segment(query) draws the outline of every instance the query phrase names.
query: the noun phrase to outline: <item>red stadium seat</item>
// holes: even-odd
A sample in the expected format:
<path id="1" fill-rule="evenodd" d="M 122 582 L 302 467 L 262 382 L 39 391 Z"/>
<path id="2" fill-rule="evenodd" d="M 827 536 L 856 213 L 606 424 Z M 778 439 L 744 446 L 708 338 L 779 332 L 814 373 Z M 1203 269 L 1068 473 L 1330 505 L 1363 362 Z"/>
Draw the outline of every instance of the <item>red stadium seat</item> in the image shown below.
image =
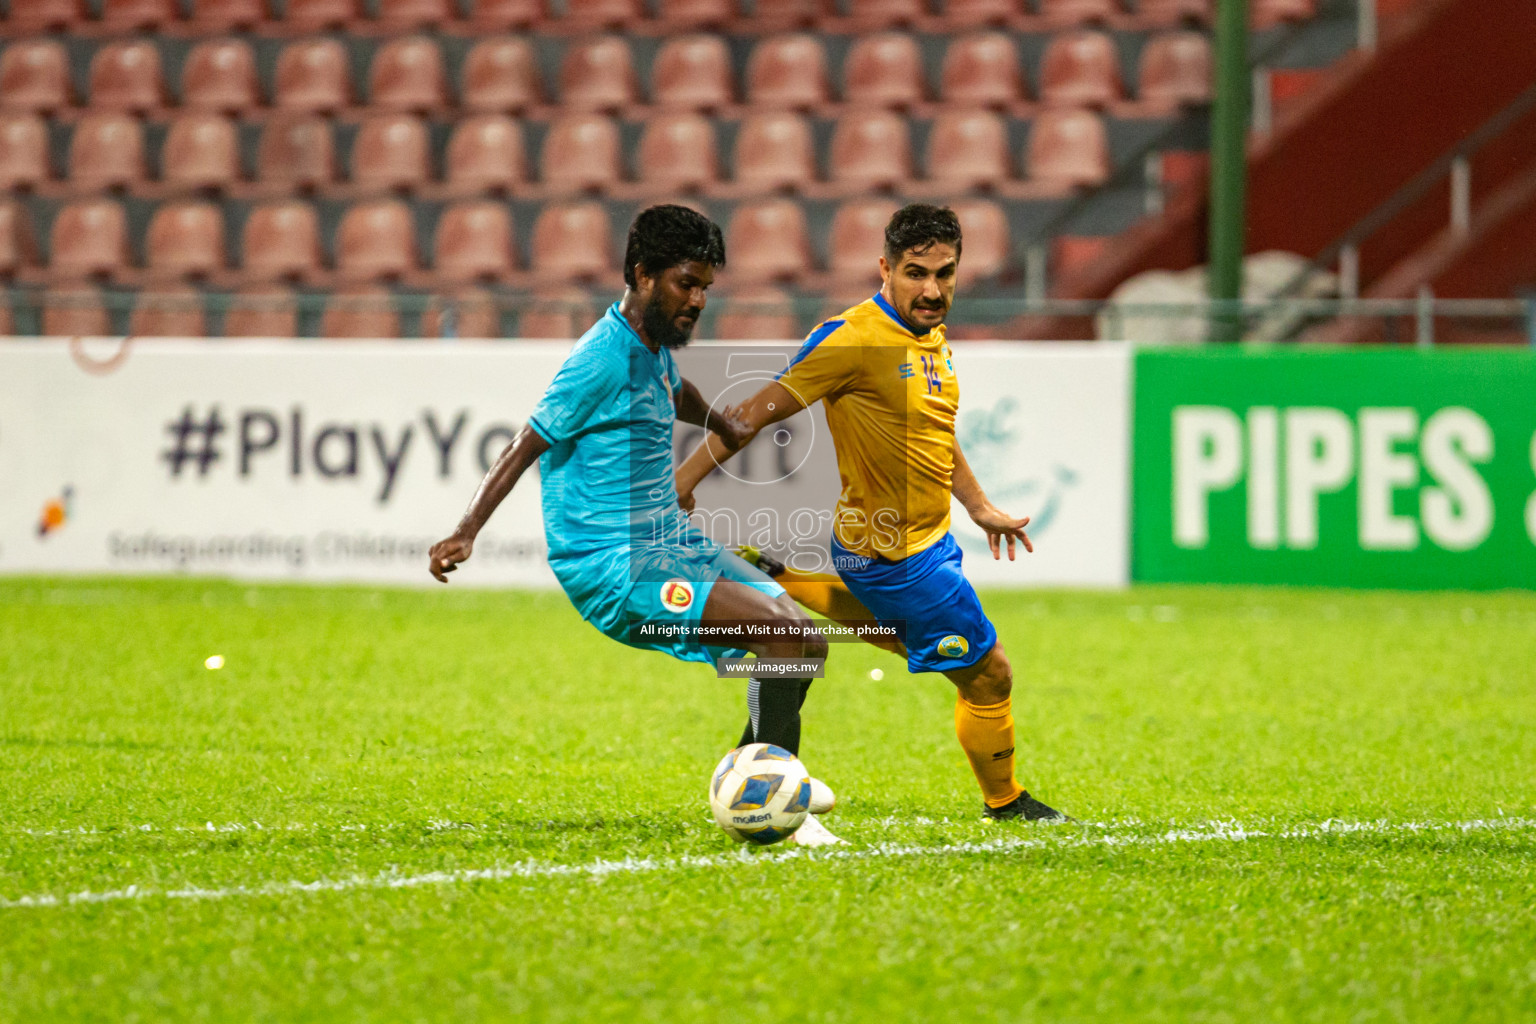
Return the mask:
<path id="1" fill-rule="evenodd" d="M 219 207 L 209 202 L 181 202 L 162 205 L 151 218 L 146 236 L 146 265 L 149 276 L 159 279 L 209 278 L 224 270 L 225 260 L 223 215 Z"/>
<path id="2" fill-rule="evenodd" d="M 284 27 L 291 31 L 310 32 L 344 28 L 351 22 L 361 20 L 361 13 L 357 0 L 286 0 L 284 19 Z"/>
<path id="3" fill-rule="evenodd" d="M 637 166 L 639 180 L 650 192 L 697 191 L 712 185 L 719 177 L 714 128 L 708 119 L 699 114 L 680 111 L 655 115 L 648 119 L 639 142 Z"/>
<path id="4" fill-rule="evenodd" d="M 410 190 L 425 184 L 430 179 L 430 144 L 425 123 L 410 114 L 378 114 L 367 118 L 360 127 L 353 145 L 351 159 L 351 179 L 354 185 L 367 190 Z"/>
<path id="5" fill-rule="evenodd" d="M 112 334 L 110 316 L 101 291 L 93 287 L 75 287 L 51 288 L 44 295 L 42 306 L 42 330 L 44 335 L 70 337 L 104 336 Z"/>
<path id="6" fill-rule="evenodd" d="M 54 220 L 50 236 L 50 269 L 55 278 L 78 279 L 115 273 L 129 265 L 127 220 L 123 207 L 108 199 L 89 199 L 68 204 L 60 210 Z"/>
<path id="7" fill-rule="evenodd" d="M 196 44 L 189 53 L 182 74 L 182 105 L 191 108 L 239 114 L 259 106 L 261 102 L 254 55 L 249 44 L 239 40 L 214 40 Z"/>
<path id="8" fill-rule="evenodd" d="M 139 337 L 200 338 L 208 334 L 202 294 L 196 287 L 160 285 L 140 291 L 129 320 L 128 334 Z"/>
<path id="9" fill-rule="evenodd" d="M 321 268 L 321 259 L 318 218 L 313 207 L 301 201 L 280 201 L 257 207 L 250 212 L 243 230 L 241 276 L 257 282 L 310 277 Z"/>
<path id="10" fill-rule="evenodd" d="M 438 222 L 434 245 L 434 272 L 442 279 L 455 282 L 484 281 L 507 277 L 515 267 L 512 220 L 506 204 L 492 201 L 471 201 L 450 206 L 443 211 Z"/>
<path id="11" fill-rule="evenodd" d="M 392 30 L 410 30 L 441 26 L 456 18 L 455 5 L 449 0 L 378 0 L 377 19 L 382 27 Z"/>
<path id="12" fill-rule="evenodd" d="M 955 28 L 966 28 L 978 26 L 989 26 L 1002 27 L 1025 12 L 1021 0 L 944 0 L 943 17 L 946 24 Z"/>
<path id="13" fill-rule="evenodd" d="M 1040 94 L 1042 101 L 1052 105 L 1103 107 L 1122 98 L 1124 91 L 1120 75 L 1118 57 L 1113 40 L 1106 34 L 1092 29 L 1055 35 L 1048 45 L 1042 59 Z"/>
<path id="14" fill-rule="evenodd" d="M 809 123 L 800 115 L 787 111 L 771 111 L 748 116 L 741 124 L 737 134 L 734 164 L 736 183 L 743 191 L 761 193 L 802 188 L 816 180 L 814 141 Z"/>
<path id="15" fill-rule="evenodd" d="M 1057 188 L 1090 187 L 1100 185 L 1109 178 L 1110 168 L 1107 134 L 1103 121 L 1091 111 L 1073 108 L 1052 108 L 1042 112 L 1032 125 L 1025 162 L 1029 178 L 1033 181 Z"/>
<path id="16" fill-rule="evenodd" d="M 179 20 L 179 11 L 175 0 L 104 0 L 101 21 L 104 28 L 117 34 L 137 30 L 152 30 L 168 26 Z"/>
<path id="17" fill-rule="evenodd" d="M 373 106 L 391 110 L 425 112 L 444 107 L 448 102 L 446 79 L 442 56 L 437 46 L 431 39 L 417 36 L 392 40 L 384 45 L 373 57 L 369 80 L 369 102 Z"/>
<path id="18" fill-rule="evenodd" d="M 565 16 L 561 23 L 564 28 L 575 31 L 585 31 L 603 29 L 620 29 L 645 18 L 645 10 L 642 0 L 565 0 Z"/>
<path id="19" fill-rule="evenodd" d="M 287 190 L 319 187 L 332 183 L 336 176 L 336 164 L 331 127 L 325 119 L 314 115 L 290 114 L 272 118 L 265 126 L 259 142 L 257 157 L 257 178 L 261 183 Z"/>
<path id="20" fill-rule="evenodd" d="M 21 40 L 12 43 L 0 52 L 0 105 L 9 110 L 50 113 L 71 106 L 73 94 L 69 72 L 68 55 L 61 44 L 52 40 Z"/>
<path id="21" fill-rule="evenodd" d="M 249 286 L 241 289 L 233 298 L 224 318 L 223 336 L 233 338 L 291 338 L 297 336 L 298 330 L 297 304 L 293 292 L 285 287 L 270 284 Z"/>
<path id="22" fill-rule="evenodd" d="M 568 108 L 584 110 L 614 111 L 634 104 L 638 98 L 637 80 L 628 44 L 623 37 L 607 36 L 571 43 L 560 66 L 560 102 Z"/>
<path id="23" fill-rule="evenodd" d="M 37 261 L 37 251 L 30 220 L 24 207 L 17 202 L 0 200 L 0 277 L 10 277 L 33 266 Z"/>
<path id="24" fill-rule="evenodd" d="M 737 19 L 738 15 L 732 0 L 659 0 L 658 21 L 669 31 L 723 30 Z"/>
<path id="25" fill-rule="evenodd" d="M 1144 103 L 1169 107 L 1204 104 L 1212 99 L 1212 55 L 1209 41 L 1202 33 L 1194 31 L 1179 31 L 1151 37 L 1142 51 L 1139 82 L 1139 99 Z"/>
<path id="26" fill-rule="evenodd" d="M 1017 49 L 1011 37 L 1001 32 L 985 32 L 955 39 L 946 50 L 941 73 L 941 96 L 949 104 L 1003 109 L 1026 98 L 1026 88 Z"/>
<path id="27" fill-rule="evenodd" d="M 177 117 L 170 126 L 162 152 L 163 181 L 166 185 L 184 189 L 224 189 L 236 183 L 240 176 L 239 152 L 237 129 L 232 121 L 213 113 L 188 113 Z"/>
<path id="28" fill-rule="evenodd" d="M 466 58 L 463 76 L 462 104 L 465 108 L 478 111 L 517 113 L 540 104 L 542 97 L 536 60 L 532 47 L 527 39 L 506 37 L 482 40 L 471 49 Z"/>
<path id="29" fill-rule="evenodd" d="M 462 194 L 483 191 L 506 193 L 527 180 L 527 167 L 522 135 L 518 123 L 500 114 L 485 114 L 464 119 L 458 122 L 449 141 L 446 154 L 446 179 L 448 191 Z"/>
<path id="30" fill-rule="evenodd" d="M 125 113 L 91 113 L 83 117 L 74 126 L 69 155 L 69 179 L 73 188 L 80 191 L 92 191 L 136 184 L 146 177 L 143 129 L 140 122 Z"/>
<path id="31" fill-rule="evenodd" d="M 530 269 L 540 277 L 556 280 L 582 280 L 605 279 L 612 273 L 614 265 L 612 231 L 608 214 L 599 202 L 546 206 L 534 223 L 530 248 Z"/>
<path id="32" fill-rule="evenodd" d="M 891 188 L 912 177 L 912 161 L 907 119 L 891 111 L 855 109 L 838 118 L 831 143 L 830 174 L 832 181 L 845 189 L 856 190 Z"/>
<path id="33" fill-rule="evenodd" d="M 421 336 L 427 338 L 498 338 L 502 336 L 500 327 L 501 311 L 495 298 L 483 289 L 461 288 L 442 296 L 435 296 L 422 315 Z"/>
<path id="34" fill-rule="evenodd" d="M 847 0 L 846 8 L 849 26 L 857 31 L 877 30 L 898 27 L 911 28 L 928 15 L 923 0 Z"/>
<path id="35" fill-rule="evenodd" d="M 346 53 L 340 42 L 333 39 L 313 39 L 291 42 L 281 51 L 277 62 L 274 95 L 276 107 L 294 111 L 324 113 L 334 112 L 349 105 L 352 100 Z"/>
<path id="36" fill-rule="evenodd" d="M 834 214 L 829 235 L 829 271 L 840 287 L 849 287 L 854 281 L 878 286 L 880 279 L 878 259 L 883 252 L 885 227 L 898 208 L 897 203 L 880 199 L 860 199 L 843 204 Z"/>
<path id="37" fill-rule="evenodd" d="M 758 108 L 771 107 L 797 109 L 809 109 L 826 104 L 830 95 L 826 55 L 819 37 L 809 34 L 794 34 L 763 39 L 753 50 L 747 64 L 746 93 L 751 105 Z"/>
<path id="38" fill-rule="evenodd" d="M 921 56 L 915 37 L 898 33 L 882 33 L 857 39 L 849 50 L 845 65 L 844 100 L 851 104 L 907 108 L 924 100 L 924 72 Z"/>
<path id="39" fill-rule="evenodd" d="M 731 58 L 727 45 L 721 37 L 709 35 L 692 35 L 669 40 L 662 45 L 654 60 L 652 83 L 652 102 L 658 106 L 702 110 L 717 110 L 729 106 L 733 101 Z"/>
<path id="40" fill-rule="evenodd" d="M 468 19 L 471 26 L 481 31 L 503 31 L 511 29 L 525 29 L 544 18 L 544 0 L 468 0 L 469 13 Z"/>
<path id="41" fill-rule="evenodd" d="M 541 180 L 546 192 L 552 194 L 567 194 L 608 189 L 622 181 L 621 144 L 617 125 L 607 117 L 591 113 L 569 115 L 554 122 L 546 135 L 541 155 Z"/>
<path id="42" fill-rule="evenodd" d="M 1142 25 L 1164 27 L 1190 23 L 1199 24 L 1209 24 L 1213 19 L 1213 9 L 1212 0 L 1138 0 L 1136 7 L 1136 21 Z"/>
<path id="43" fill-rule="evenodd" d="M 518 337 L 529 339 L 568 339 L 580 337 L 598 317 L 598 309 L 590 293 L 583 288 L 572 286 L 538 288 L 518 317 Z"/>
<path id="44" fill-rule="evenodd" d="M 90 106 L 94 109 L 143 113 L 164 106 L 165 96 L 159 52 L 154 45 L 146 41 L 110 43 L 97 51 L 90 63 Z"/>
<path id="45" fill-rule="evenodd" d="M 268 17 L 264 0 L 196 0 L 190 5 L 191 13 L 188 26 L 197 33 L 215 33 L 239 30 L 249 30 L 261 24 Z"/>
<path id="46" fill-rule="evenodd" d="M 715 318 L 713 337 L 724 340 L 791 340 L 799 336 L 798 323 L 790 293 L 780 288 L 757 286 L 732 291 L 710 302 L 722 301 L 725 309 Z"/>
<path id="47" fill-rule="evenodd" d="M 392 199 L 354 205 L 343 215 L 336 234 L 336 265 L 339 276 L 350 281 L 380 281 L 400 278 L 416 270 L 418 265 L 414 226 L 411 210 L 406 204 Z"/>
<path id="48" fill-rule="evenodd" d="M 1039 13 L 1051 25 L 1065 27 L 1094 24 L 1107 25 L 1120 17 L 1122 12 L 1114 0 L 1039 0 Z"/>
<path id="49" fill-rule="evenodd" d="M 6 35 L 12 38 L 28 33 L 66 29 L 85 20 L 86 16 L 83 0 L 14 0 L 10 5 L 9 15 L 2 24 Z"/>
<path id="50" fill-rule="evenodd" d="M 797 201 L 781 199 L 741 204 L 732 214 L 727 232 L 730 273 L 738 280 L 765 281 L 791 281 L 809 275 L 815 268 L 804 208 Z"/>
<path id="51" fill-rule="evenodd" d="M 391 293 L 385 288 L 373 286 L 351 286 L 338 289 L 330 295 L 321 319 L 320 334 L 323 338 L 344 339 L 389 339 L 400 337 L 400 324 Z"/>
<path id="52" fill-rule="evenodd" d="M 1271 28 L 1284 23 L 1305 21 L 1314 17 L 1317 12 L 1316 0 L 1255 0 L 1250 9 L 1250 17 L 1253 27 L 1260 29 Z"/>
<path id="53" fill-rule="evenodd" d="M 30 113 L 0 114 L 0 188 L 7 191 L 19 188 L 31 188 L 45 183 L 50 179 L 48 129 L 42 118 Z"/>
<path id="54" fill-rule="evenodd" d="M 984 199 L 965 199 L 950 204 L 960 222 L 962 233 L 962 253 L 959 268 L 959 284 L 966 288 L 973 282 L 990 280 L 1005 274 L 1011 267 L 1011 249 L 1010 232 L 1007 214 L 997 203 Z"/>
<path id="55" fill-rule="evenodd" d="M 1010 179 L 1008 131 L 1002 116 L 988 111 L 957 111 L 946 113 L 935 120 L 928 139 L 927 162 L 927 179 L 935 186 L 945 190 L 966 190 L 976 188 L 996 188 Z"/>

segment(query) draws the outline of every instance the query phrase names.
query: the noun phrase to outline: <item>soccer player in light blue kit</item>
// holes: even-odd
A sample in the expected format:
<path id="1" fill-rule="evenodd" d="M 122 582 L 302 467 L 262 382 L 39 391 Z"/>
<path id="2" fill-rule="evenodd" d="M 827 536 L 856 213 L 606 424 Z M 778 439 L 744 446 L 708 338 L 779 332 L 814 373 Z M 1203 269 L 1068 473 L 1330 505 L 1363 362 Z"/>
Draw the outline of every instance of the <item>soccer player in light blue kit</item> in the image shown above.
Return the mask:
<path id="1" fill-rule="evenodd" d="M 629 230 L 624 267 L 626 292 L 575 346 L 524 426 L 487 473 L 454 533 L 430 549 L 430 573 L 440 581 L 471 556 L 475 537 L 527 468 L 538 459 L 549 564 L 576 609 L 605 635 L 633 647 L 661 651 L 684 661 L 713 663 L 721 657 L 755 654 L 760 658 L 826 658 L 827 643 L 781 585 L 701 533 L 678 507 L 672 450 L 674 420 L 698 425 L 737 445 L 748 436 L 744 424 L 731 413 L 713 411 L 693 384 L 681 377 L 672 350 L 687 344 L 716 271 L 726 260 L 719 226 L 685 206 L 661 205 L 642 210 Z M 798 755 L 801 708 L 811 679 L 764 676 L 748 682 L 749 721 L 740 743 L 769 742 Z M 810 817 L 793 838 L 808 846 L 839 841 Z M 830 792 L 816 782 L 812 811 L 830 807 Z"/>

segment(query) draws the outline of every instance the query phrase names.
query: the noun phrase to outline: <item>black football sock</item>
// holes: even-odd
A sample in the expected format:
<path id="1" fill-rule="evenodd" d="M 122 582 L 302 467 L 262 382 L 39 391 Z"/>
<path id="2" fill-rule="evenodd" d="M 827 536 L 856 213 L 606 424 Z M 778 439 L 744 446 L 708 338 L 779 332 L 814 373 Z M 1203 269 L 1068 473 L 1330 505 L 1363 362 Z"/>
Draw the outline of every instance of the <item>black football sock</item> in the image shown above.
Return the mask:
<path id="1" fill-rule="evenodd" d="M 809 690 L 812 679 L 749 679 L 748 696 L 750 720 L 743 736 L 743 743 L 756 742 L 770 743 L 781 747 L 798 756 L 801 727 L 800 712 Z"/>

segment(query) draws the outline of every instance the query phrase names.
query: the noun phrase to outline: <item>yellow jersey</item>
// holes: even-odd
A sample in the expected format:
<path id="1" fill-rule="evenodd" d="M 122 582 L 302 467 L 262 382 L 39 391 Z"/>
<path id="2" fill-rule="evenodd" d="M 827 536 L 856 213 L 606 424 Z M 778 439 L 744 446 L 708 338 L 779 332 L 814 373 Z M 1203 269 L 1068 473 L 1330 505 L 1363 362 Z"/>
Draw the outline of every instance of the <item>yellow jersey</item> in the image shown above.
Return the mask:
<path id="1" fill-rule="evenodd" d="M 841 547 L 853 554 L 898 560 L 917 554 L 943 538 L 949 529 L 956 421 L 960 393 L 943 324 L 918 336 L 880 293 L 818 326 L 777 379 L 806 406 L 821 399 L 835 447 L 842 488 L 834 521 L 834 534 Z"/>

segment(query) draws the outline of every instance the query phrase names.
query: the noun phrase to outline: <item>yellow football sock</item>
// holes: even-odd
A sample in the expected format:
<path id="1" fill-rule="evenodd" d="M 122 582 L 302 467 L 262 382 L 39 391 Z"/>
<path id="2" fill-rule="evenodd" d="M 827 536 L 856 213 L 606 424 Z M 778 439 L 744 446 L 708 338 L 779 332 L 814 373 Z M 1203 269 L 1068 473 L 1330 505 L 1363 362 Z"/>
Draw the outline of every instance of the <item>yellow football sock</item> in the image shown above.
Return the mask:
<path id="1" fill-rule="evenodd" d="M 974 705 L 957 696 L 955 719 L 957 737 L 968 758 L 988 806 L 1001 807 L 1015 800 L 1024 790 L 1014 778 L 1014 756 L 1015 734 L 1010 698 L 993 705 Z"/>

